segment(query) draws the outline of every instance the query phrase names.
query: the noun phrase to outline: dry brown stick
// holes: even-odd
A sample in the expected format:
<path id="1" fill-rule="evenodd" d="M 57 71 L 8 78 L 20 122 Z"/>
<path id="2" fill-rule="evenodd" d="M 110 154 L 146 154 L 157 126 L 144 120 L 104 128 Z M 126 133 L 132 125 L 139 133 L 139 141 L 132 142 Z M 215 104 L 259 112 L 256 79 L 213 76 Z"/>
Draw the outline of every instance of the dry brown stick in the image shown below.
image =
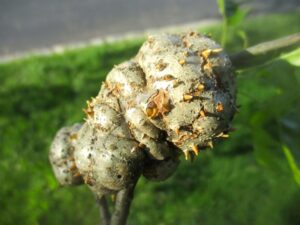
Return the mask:
<path id="1" fill-rule="evenodd" d="M 101 199 L 97 198 L 97 203 L 99 207 L 100 211 L 101 221 L 101 225 L 109 225 L 110 223 L 111 216 L 110 215 L 108 204 L 105 197 L 104 195 Z"/>
<path id="2" fill-rule="evenodd" d="M 116 199 L 115 205 L 115 209 L 111 219 L 111 224 L 109 225 L 126 225 L 127 218 L 129 214 L 131 202 L 132 202 L 135 185 L 136 184 L 133 184 L 128 187 L 118 192 Z"/>
<path id="3" fill-rule="evenodd" d="M 230 55 L 230 58 L 236 70 L 237 69 L 241 69 L 249 67 L 256 65 L 261 65 L 268 61 L 277 57 L 281 54 L 288 51 L 297 46 L 300 46 L 300 32 L 295 34 L 291 35 L 278 39 L 266 42 L 264 42 L 248 48 L 244 50 Z"/>

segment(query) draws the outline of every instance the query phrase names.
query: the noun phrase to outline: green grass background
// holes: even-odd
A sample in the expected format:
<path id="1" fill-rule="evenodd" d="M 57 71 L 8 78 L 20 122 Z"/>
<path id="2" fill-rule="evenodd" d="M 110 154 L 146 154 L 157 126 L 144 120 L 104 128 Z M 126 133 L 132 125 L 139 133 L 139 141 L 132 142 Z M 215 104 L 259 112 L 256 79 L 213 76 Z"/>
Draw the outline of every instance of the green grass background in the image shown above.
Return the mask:
<path id="1" fill-rule="evenodd" d="M 183 160 L 176 174 L 166 182 L 154 183 L 141 178 L 137 186 L 128 224 L 192 224 L 211 225 L 222 224 L 235 225 L 252 224 L 259 225 L 300 224 L 300 188 L 294 181 L 280 147 L 282 143 L 288 145 L 299 160 L 299 112 L 300 68 L 282 60 L 277 60 L 264 66 L 238 72 L 238 103 L 242 106 L 234 121 L 234 126 L 237 130 L 229 140 L 218 143 L 215 149 L 202 152 L 200 157 L 192 164 Z M 52 139 L 59 128 L 83 120 L 82 108 L 86 106 L 84 101 L 96 95 L 105 76 L 113 66 L 135 55 L 143 40 L 133 40 L 70 51 L 62 55 L 54 55 L 43 57 L 33 57 L 0 65 L 0 224 L 23 225 L 49 224 L 56 225 L 97 224 L 99 220 L 98 210 L 93 197 L 87 187 L 60 187 L 54 178 L 48 159 L 48 150 Z M 256 17 L 246 21 L 239 29 L 245 30 L 250 45 L 300 31 L 299 25 L 300 13 L 290 13 L 278 15 Z M 243 42 L 232 28 L 229 32 L 227 49 L 230 53 L 242 48 Z M 214 39 L 220 40 L 220 26 L 202 29 L 211 34 Z M 298 127 L 289 126 L 290 122 Z"/>

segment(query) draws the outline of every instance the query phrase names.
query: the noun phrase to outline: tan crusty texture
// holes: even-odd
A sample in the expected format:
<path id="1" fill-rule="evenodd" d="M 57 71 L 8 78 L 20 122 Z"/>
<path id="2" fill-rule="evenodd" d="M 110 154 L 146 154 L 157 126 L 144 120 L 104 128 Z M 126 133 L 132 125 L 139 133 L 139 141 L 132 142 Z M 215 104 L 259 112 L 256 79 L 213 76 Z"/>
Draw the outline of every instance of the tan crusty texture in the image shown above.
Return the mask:
<path id="1" fill-rule="evenodd" d="M 235 80 L 230 61 L 228 56 L 217 43 L 205 36 L 194 32 L 180 34 L 166 34 L 150 36 L 140 49 L 136 57 L 113 68 L 102 85 L 99 94 L 88 102 L 85 111 L 87 118 L 81 128 L 76 130 L 76 141 L 72 142 L 61 132 L 72 130 L 72 126 L 58 132 L 50 151 L 50 159 L 57 178 L 61 184 L 75 184 L 72 177 L 73 173 L 61 171 L 71 171 L 69 164 L 75 163 L 76 172 L 97 196 L 114 193 L 135 182 L 141 174 L 148 179 L 156 181 L 165 180 L 174 173 L 179 163 L 179 157 L 181 153 L 188 159 L 193 159 L 201 150 L 212 146 L 215 141 L 220 138 L 226 138 L 230 129 L 230 124 L 236 110 L 235 102 L 236 96 Z M 74 147 L 75 151 L 63 151 L 67 146 Z M 67 159 L 67 163 L 64 167 L 59 161 Z"/>

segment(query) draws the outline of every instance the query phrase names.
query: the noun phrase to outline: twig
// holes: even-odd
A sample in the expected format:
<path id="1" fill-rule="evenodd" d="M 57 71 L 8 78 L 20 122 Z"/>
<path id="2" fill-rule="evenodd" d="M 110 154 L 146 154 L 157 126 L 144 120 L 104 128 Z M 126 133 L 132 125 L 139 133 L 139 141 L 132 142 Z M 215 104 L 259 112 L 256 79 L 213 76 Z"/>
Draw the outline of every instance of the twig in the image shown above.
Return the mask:
<path id="1" fill-rule="evenodd" d="M 129 214 L 130 206 L 133 198 L 134 188 L 135 188 L 135 184 L 132 184 L 132 185 L 118 192 L 116 199 L 115 206 L 115 210 L 112 216 L 111 221 L 111 225 L 126 225 L 127 218 Z"/>
<path id="2" fill-rule="evenodd" d="M 97 200 L 97 204 L 99 205 L 100 211 L 101 221 L 101 225 L 109 225 L 110 223 L 111 216 L 110 215 L 108 204 L 106 200 L 105 196 L 104 196 L 99 199 L 98 197 Z"/>
<path id="3" fill-rule="evenodd" d="M 259 65 L 271 60 L 277 57 L 281 54 L 285 52 L 298 45 L 300 46 L 300 32 L 295 34 L 291 35 L 278 39 L 266 42 L 261 43 L 257 45 L 250 47 L 240 52 L 235 53 L 230 55 L 230 58 L 235 68 L 236 69 L 240 69 L 253 66 L 254 65 Z"/>

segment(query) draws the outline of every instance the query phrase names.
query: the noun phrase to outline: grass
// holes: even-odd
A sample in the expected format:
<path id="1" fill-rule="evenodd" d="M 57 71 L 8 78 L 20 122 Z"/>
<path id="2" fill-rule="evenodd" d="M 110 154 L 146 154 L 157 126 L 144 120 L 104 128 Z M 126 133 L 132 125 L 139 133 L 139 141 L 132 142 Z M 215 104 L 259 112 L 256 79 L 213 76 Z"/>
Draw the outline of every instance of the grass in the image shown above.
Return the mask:
<path id="1" fill-rule="evenodd" d="M 235 119 L 234 124 L 238 129 L 229 140 L 219 143 L 213 151 L 204 152 L 193 164 L 183 161 L 175 175 L 164 183 L 153 183 L 141 178 L 138 184 L 128 224 L 201 224 L 205 225 L 226 224 L 235 225 L 252 224 L 259 225 L 300 224 L 300 188 L 295 183 L 289 173 L 288 166 L 282 154 L 278 149 L 276 140 L 288 140 L 292 149 L 300 148 L 293 144 L 297 136 L 284 126 L 284 119 L 296 118 L 294 122 L 298 120 L 300 77 L 300 69 L 282 60 L 277 60 L 265 66 L 240 72 L 238 76 L 239 93 L 238 101 L 242 106 L 241 111 Z M 0 224 L 28 225 L 43 224 L 97 224 L 99 219 L 98 211 L 93 197 L 87 187 L 65 188 L 60 187 L 53 176 L 48 160 L 48 148 L 58 128 L 83 120 L 81 108 L 85 107 L 85 100 L 96 95 L 105 76 L 113 66 L 135 55 L 143 40 L 133 40 L 75 50 L 59 55 L 33 57 L 0 65 L 0 205 Z M 250 45 L 289 34 L 299 32 L 299 13 L 286 14 L 257 17 L 245 22 L 242 27 L 248 35 Z M 242 42 L 231 30 L 227 48 L 231 52 L 241 49 Z M 210 27 L 203 30 L 211 34 L 218 41 L 221 33 L 219 27 Z"/>

